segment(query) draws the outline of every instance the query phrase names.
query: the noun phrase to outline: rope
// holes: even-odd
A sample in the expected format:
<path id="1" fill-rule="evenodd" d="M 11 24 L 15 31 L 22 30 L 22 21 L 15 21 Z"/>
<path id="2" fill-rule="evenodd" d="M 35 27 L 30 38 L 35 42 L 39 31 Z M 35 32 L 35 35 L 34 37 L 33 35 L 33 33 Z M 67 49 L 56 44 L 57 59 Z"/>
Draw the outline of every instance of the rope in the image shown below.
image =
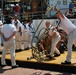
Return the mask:
<path id="1" fill-rule="evenodd" d="M 45 16 L 46 16 L 47 13 L 53 9 L 53 6 L 50 6 L 47 2 L 46 0 L 45 1 L 46 4 L 49 8 L 49 10 L 46 10 L 46 12 L 42 18 L 42 19 L 37 28 L 35 32 L 31 41 L 31 45 L 33 48 L 33 44 L 32 43 L 34 39 L 36 33 L 43 21 Z"/>

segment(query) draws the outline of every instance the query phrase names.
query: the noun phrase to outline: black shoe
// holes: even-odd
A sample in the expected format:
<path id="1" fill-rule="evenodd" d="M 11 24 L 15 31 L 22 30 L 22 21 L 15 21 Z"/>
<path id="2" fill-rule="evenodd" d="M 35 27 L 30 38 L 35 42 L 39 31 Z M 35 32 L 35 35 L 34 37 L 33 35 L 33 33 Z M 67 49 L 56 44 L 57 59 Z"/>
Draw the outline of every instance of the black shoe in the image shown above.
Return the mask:
<path id="1" fill-rule="evenodd" d="M 12 69 L 17 68 L 19 66 L 17 65 L 13 66 L 12 65 Z"/>
<path id="2" fill-rule="evenodd" d="M 16 51 L 20 49 L 15 49 Z"/>
<path id="3" fill-rule="evenodd" d="M 54 57 L 56 57 L 60 56 L 60 54 L 55 54 Z"/>
<path id="4" fill-rule="evenodd" d="M 55 58 L 49 55 L 47 57 L 51 59 L 53 59 Z"/>
<path id="5" fill-rule="evenodd" d="M 19 51 L 22 51 L 22 49 L 19 49 Z"/>
<path id="6" fill-rule="evenodd" d="M 61 64 L 71 64 L 71 62 L 63 61 L 65 62 L 61 62 Z"/>
<path id="7" fill-rule="evenodd" d="M 29 47 L 28 47 L 23 50 L 29 50 Z"/>
<path id="8" fill-rule="evenodd" d="M 2 46 L 4 46 L 2 42 L 1 45 Z"/>
<path id="9" fill-rule="evenodd" d="M 32 49 L 34 47 L 29 47 L 29 49 Z"/>

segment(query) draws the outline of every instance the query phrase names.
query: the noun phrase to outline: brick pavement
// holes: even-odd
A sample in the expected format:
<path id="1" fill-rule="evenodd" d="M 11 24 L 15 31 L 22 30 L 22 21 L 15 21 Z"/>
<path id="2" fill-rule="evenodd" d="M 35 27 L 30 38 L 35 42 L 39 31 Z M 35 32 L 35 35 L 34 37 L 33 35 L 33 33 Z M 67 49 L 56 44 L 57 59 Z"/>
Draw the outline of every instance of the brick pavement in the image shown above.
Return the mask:
<path id="1" fill-rule="evenodd" d="M 1 65 L 0 67 L 0 75 L 76 75 L 76 74 L 69 73 L 59 72 L 49 71 L 36 69 L 24 68 L 20 67 L 13 69 L 12 70 L 10 66 L 8 66 L 1 68 Z"/>

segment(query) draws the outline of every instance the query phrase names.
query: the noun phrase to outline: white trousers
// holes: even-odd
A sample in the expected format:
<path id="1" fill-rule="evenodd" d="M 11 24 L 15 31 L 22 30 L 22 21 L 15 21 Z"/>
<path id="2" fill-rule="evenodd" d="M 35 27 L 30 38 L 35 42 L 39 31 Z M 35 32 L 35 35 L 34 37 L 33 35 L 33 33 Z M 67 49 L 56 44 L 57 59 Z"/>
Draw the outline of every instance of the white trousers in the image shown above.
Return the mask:
<path id="1" fill-rule="evenodd" d="M 52 58 L 54 53 L 60 54 L 60 52 L 56 47 L 57 43 L 60 41 L 61 37 L 59 34 L 57 37 L 52 40 L 51 51 L 50 49 L 51 53 L 50 51 L 50 56 L 52 56 Z"/>
<path id="2" fill-rule="evenodd" d="M 76 47 L 76 30 L 72 31 L 68 36 L 68 41 L 67 46 L 68 50 L 66 58 L 66 61 L 71 62 L 72 54 L 72 45 L 74 44 Z"/>
<path id="3" fill-rule="evenodd" d="M 16 38 L 15 37 L 16 45 L 16 49 L 21 49 L 21 43 L 20 32 L 16 32 L 15 36 Z"/>
<path id="4" fill-rule="evenodd" d="M 27 48 L 28 46 L 27 42 L 28 40 L 28 36 L 26 31 L 24 32 L 22 32 L 22 40 L 24 45 L 23 49 Z"/>
<path id="5" fill-rule="evenodd" d="M 16 65 L 15 58 L 15 39 L 12 39 L 6 42 L 4 42 L 4 48 L 2 53 L 1 62 L 2 65 L 6 64 L 5 59 L 6 54 L 9 48 L 10 52 L 11 60 L 12 65 L 11 63 L 12 66 Z"/>
<path id="6" fill-rule="evenodd" d="M 30 47 L 31 47 L 32 36 L 32 32 L 29 36 L 29 34 L 27 34 L 27 46 Z"/>

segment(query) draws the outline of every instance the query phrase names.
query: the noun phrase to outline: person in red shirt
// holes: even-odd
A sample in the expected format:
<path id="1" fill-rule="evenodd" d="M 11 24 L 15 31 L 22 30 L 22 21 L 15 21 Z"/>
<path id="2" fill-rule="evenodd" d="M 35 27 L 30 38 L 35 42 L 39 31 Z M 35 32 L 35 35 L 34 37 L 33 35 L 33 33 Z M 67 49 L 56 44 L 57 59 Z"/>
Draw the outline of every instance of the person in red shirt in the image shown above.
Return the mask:
<path id="1" fill-rule="evenodd" d="M 19 15 L 19 5 L 17 3 L 14 8 L 15 14 Z"/>

